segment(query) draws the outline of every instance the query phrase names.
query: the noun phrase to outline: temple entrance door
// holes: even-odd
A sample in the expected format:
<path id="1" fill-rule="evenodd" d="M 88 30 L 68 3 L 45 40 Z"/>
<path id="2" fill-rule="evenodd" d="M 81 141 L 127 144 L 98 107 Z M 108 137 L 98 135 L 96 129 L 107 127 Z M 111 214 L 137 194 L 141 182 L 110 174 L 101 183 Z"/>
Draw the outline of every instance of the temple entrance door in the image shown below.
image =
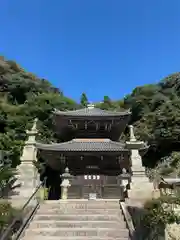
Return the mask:
<path id="1" fill-rule="evenodd" d="M 72 198 L 77 199 L 81 198 L 86 199 L 97 199 L 101 198 L 106 199 L 118 199 L 122 200 L 124 199 L 123 188 L 121 185 L 120 181 L 117 176 L 112 176 L 93 174 L 88 174 L 86 175 L 82 175 L 76 176 L 74 180 L 72 181 L 72 185 L 69 190 L 69 198 L 74 199 Z"/>
<path id="2" fill-rule="evenodd" d="M 79 175 L 74 178 L 72 182 L 72 184 L 69 190 L 69 194 L 68 195 L 70 199 L 76 198 L 75 199 L 81 198 L 85 199 L 94 198 L 102 198 L 102 190 L 103 180 L 101 175 L 92 174 L 89 174 L 85 175 Z"/>
<path id="3" fill-rule="evenodd" d="M 102 198 L 102 190 L 103 180 L 102 175 L 97 175 L 94 174 L 90 175 L 84 175 L 82 181 L 83 182 L 82 191 L 83 198 L 91 199 Z"/>

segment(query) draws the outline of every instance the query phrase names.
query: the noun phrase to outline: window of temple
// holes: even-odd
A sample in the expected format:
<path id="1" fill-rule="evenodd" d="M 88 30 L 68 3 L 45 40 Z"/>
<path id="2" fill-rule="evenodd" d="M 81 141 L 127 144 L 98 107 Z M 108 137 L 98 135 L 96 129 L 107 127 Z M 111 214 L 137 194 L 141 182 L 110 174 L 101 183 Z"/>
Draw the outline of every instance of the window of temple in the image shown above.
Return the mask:
<path id="1" fill-rule="evenodd" d="M 84 179 L 87 180 L 100 180 L 100 176 L 98 175 L 84 175 Z"/>

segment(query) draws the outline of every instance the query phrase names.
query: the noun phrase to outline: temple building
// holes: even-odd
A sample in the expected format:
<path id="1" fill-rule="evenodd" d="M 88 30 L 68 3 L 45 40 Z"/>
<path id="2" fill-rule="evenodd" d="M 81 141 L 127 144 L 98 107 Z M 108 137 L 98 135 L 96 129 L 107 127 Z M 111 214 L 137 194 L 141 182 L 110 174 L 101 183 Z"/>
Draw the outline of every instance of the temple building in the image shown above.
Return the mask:
<path id="1" fill-rule="evenodd" d="M 48 199 L 56 199 L 60 198 L 60 183 L 62 174 L 68 169 L 71 177 L 70 182 L 70 186 L 68 190 L 68 198 L 73 198 L 77 199 L 81 198 L 88 199 L 92 195 L 97 198 L 110 199 L 124 199 L 124 189 L 123 180 L 128 180 L 129 183 L 133 174 L 132 169 L 132 152 L 130 144 L 121 141 L 120 139 L 130 119 L 131 115 L 130 111 L 119 112 L 102 110 L 94 107 L 93 105 L 89 105 L 87 108 L 71 111 L 61 111 L 55 110 L 53 123 L 55 132 L 59 139 L 59 143 L 46 144 L 40 143 L 36 143 L 37 153 L 39 157 L 43 159 L 46 163 L 48 170 L 44 173 L 43 177 L 47 176 L 48 187 L 53 185 L 57 187 L 53 188 L 55 193 Z M 148 148 L 147 145 L 140 141 L 137 149 L 136 139 L 131 132 L 131 141 L 133 146 L 136 150 L 136 159 L 146 153 Z M 141 166 L 141 170 L 137 170 L 138 174 L 142 173 L 142 164 Z"/>

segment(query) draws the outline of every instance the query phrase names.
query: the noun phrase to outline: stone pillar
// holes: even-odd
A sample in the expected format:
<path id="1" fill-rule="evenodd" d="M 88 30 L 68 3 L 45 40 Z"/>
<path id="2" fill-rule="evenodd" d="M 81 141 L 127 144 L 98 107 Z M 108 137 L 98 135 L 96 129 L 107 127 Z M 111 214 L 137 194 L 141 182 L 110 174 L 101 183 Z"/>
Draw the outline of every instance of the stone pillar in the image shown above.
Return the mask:
<path id="1" fill-rule="evenodd" d="M 130 190 L 128 190 L 128 198 L 139 200 L 145 200 L 153 197 L 153 185 L 149 180 L 149 179 L 146 175 L 145 171 L 145 167 L 143 167 L 142 163 L 142 159 L 139 153 L 139 149 L 144 148 L 145 148 L 145 143 L 142 141 L 141 141 L 136 140 L 136 138 L 134 134 L 133 126 L 130 126 L 130 141 L 127 141 L 126 144 L 127 148 L 130 149 L 131 153 L 131 172 L 132 174 L 130 186 Z"/>
<path id="2" fill-rule="evenodd" d="M 21 164 L 17 167 L 18 173 L 17 178 L 18 178 L 17 182 L 21 185 L 19 188 L 15 189 L 15 193 L 16 194 L 11 197 L 13 200 L 17 199 L 21 200 L 21 202 L 25 201 L 32 195 L 36 188 L 39 183 L 39 175 L 37 170 L 33 163 L 36 159 L 37 150 L 35 145 L 36 143 L 35 139 L 38 132 L 37 129 L 37 119 L 35 119 L 32 129 L 30 131 L 28 130 L 26 131 L 28 138 L 24 145 L 23 152 L 21 158 Z"/>

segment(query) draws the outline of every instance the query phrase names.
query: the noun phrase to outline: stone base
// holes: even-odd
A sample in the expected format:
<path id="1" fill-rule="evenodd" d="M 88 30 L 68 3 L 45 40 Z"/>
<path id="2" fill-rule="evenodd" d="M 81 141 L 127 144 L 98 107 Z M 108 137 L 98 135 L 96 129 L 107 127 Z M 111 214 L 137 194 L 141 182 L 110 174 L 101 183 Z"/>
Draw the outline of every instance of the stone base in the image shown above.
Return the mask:
<path id="1" fill-rule="evenodd" d="M 16 189 L 13 191 L 12 192 L 11 196 L 9 198 L 13 199 L 14 198 L 27 198 L 31 197 L 34 192 L 35 192 L 35 188 L 19 188 L 21 189 Z"/>
<path id="2" fill-rule="evenodd" d="M 10 202 L 26 202 L 32 195 L 35 191 L 35 190 L 38 185 L 38 176 L 37 171 L 35 167 L 32 163 L 21 163 L 17 168 L 18 173 L 16 177 L 17 177 L 17 181 L 14 184 L 14 186 L 19 185 L 19 187 L 18 187 L 13 190 L 12 191 L 8 198 L 12 201 Z"/>
<path id="3" fill-rule="evenodd" d="M 153 195 L 153 191 L 146 192 L 141 189 L 142 190 L 138 189 L 140 190 L 129 190 L 128 193 L 128 198 L 134 200 L 139 201 L 137 200 L 144 201 L 145 201 L 149 199 L 152 199 L 154 194 Z"/>
<path id="4" fill-rule="evenodd" d="M 148 178 L 145 178 L 137 181 L 134 181 L 132 178 L 132 181 L 130 185 L 130 190 L 128 190 L 128 198 L 136 200 L 146 200 L 154 198 L 154 190 L 153 183 L 149 182 Z"/>

